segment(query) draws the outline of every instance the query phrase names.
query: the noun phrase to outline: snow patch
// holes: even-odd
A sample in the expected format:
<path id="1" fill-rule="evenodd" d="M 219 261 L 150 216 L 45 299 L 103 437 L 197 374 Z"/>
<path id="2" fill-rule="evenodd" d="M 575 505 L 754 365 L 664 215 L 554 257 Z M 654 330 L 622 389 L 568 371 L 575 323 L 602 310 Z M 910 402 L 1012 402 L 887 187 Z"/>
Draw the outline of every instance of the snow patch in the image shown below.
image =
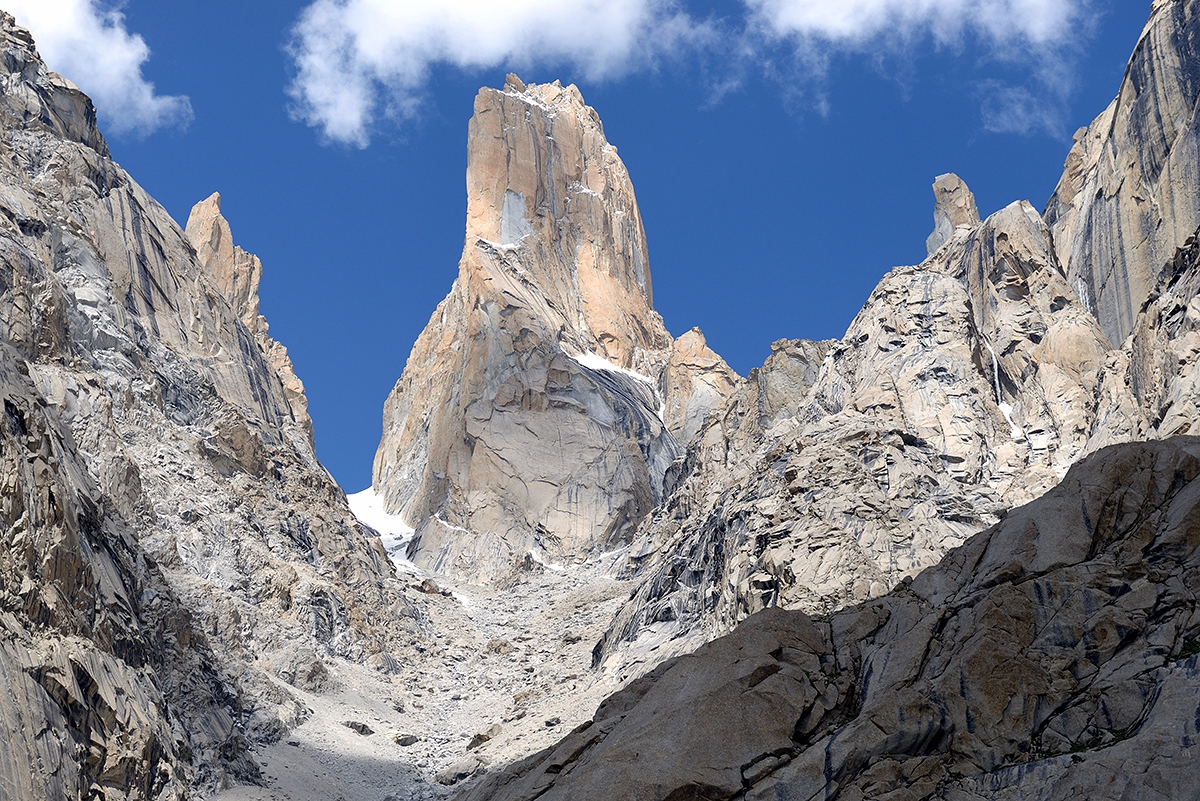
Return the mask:
<path id="1" fill-rule="evenodd" d="M 631 370 L 617 366 L 598 354 L 591 352 L 571 357 L 579 364 L 590 369 L 621 373 L 647 384 L 657 393 L 657 383 L 649 377 Z"/>
<path id="2" fill-rule="evenodd" d="M 566 568 L 565 567 L 551 563 L 543 559 L 535 550 L 531 549 L 529 554 L 533 561 L 551 571 L 558 573 L 566 573 Z"/>
<path id="3" fill-rule="evenodd" d="M 497 251 L 502 252 L 515 252 L 519 250 L 520 246 L 519 244 L 506 244 L 481 237 L 479 237 L 478 241 L 487 245 Z"/>
<path id="4" fill-rule="evenodd" d="M 600 553 L 586 560 L 585 564 L 590 565 L 610 561 L 614 562 L 629 552 L 629 546 L 623 546 L 618 548 Z"/>
<path id="5" fill-rule="evenodd" d="M 450 524 L 439 515 L 435 513 L 434 519 L 443 526 L 453 531 L 467 533 L 471 533 L 469 529 Z"/>
<path id="6" fill-rule="evenodd" d="M 570 190 L 577 194 L 583 194 L 595 197 L 600 197 L 600 194 L 582 185 L 579 181 L 571 183 Z"/>
<path id="7" fill-rule="evenodd" d="M 512 87 L 506 87 L 504 94 L 507 96 L 522 102 L 546 112 L 548 117 L 553 118 L 555 115 L 550 106 L 538 99 L 525 92 L 519 91 Z"/>
<path id="8" fill-rule="evenodd" d="M 1086 311 L 1094 317 L 1096 313 L 1090 294 L 1088 286 L 1081 276 L 1076 276 L 1075 289 Z"/>
<path id="9" fill-rule="evenodd" d="M 407 548 L 416 530 L 404 522 L 402 516 L 386 513 L 383 498 L 376 493 L 371 486 L 361 492 L 346 495 L 351 511 L 360 522 L 379 533 L 381 540 L 389 558 L 399 571 L 417 576 L 423 572 L 406 558 Z"/>
<path id="10" fill-rule="evenodd" d="M 1011 404 L 1005 403 L 1000 403 L 999 407 L 1004 417 L 1010 426 L 1010 435 L 1013 440 L 1020 440 L 1023 436 L 1023 431 L 1013 422 L 1012 415 L 1014 408 Z"/>
<path id="11" fill-rule="evenodd" d="M 988 340 L 983 337 L 983 341 L 991 356 L 996 400 L 1001 412 L 1010 426 L 1010 435 L 1013 440 L 1023 439 L 1023 433 L 1020 428 L 1016 426 L 1012 418 L 1013 406 L 1002 400 L 997 354 Z"/>

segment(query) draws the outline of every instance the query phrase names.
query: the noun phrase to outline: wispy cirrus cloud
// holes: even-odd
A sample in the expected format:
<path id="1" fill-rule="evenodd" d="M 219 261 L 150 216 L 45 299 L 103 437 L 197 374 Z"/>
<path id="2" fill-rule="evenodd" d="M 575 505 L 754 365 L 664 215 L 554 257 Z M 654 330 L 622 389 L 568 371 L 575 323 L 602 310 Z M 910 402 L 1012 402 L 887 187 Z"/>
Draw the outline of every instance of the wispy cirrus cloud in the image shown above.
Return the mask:
<path id="1" fill-rule="evenodd" d="M 941 44 L 953 44 L 961 41 L 964 34 L 973 33 L 997 47 L 1024 50 L 1031 46 L 1055 45 L 1070 40 L 1087 5 L 1081 0 L 744 0 L 752 23 L 776 35 L 842 46 L 861 46 L 882 40 L 906 40 L 930 34 Z"/>
<path id="2" fill-rule="evenodd" d="M 142 37 L 128 31 L 118 6 L 106 6 L 96 0 L 4 0 L 2 7 L 16 18 L 17 23 L 30 31 L 41 54 L 50 68 L 66 76 L 91 97 L 106 128 L 117 134 L 145 135 L 165 127 L 184 126 L 193 118 L 188 97 L 160 95 L 142 73 L 142 67 L 150 56 L 150 50 Z"/>
<path id="3" fill-rule="evenodd" d="M 1075 62 L 1094 22 L 1090 0 L 743 0 L 748 12 L 747 27 L 764 42 L 787 45 L 811 78 L 819 81 L 831 58 L 841 55 L 866 55 L 873 58 L 904 59 L 924 43 L 932 42 L 935 47 L 968 52 L 973 59 L 1003 64 L 1019 83 L 988 79 L 976 86 L 982 101 L 981 117 L 985 129 L 996 132 L 1061 134 L 1066 101 L 1074 85 Z"/>
<path id="4" fill-rule="evenodd" d="M 622 75 L 654 64 L 658 59 L 704 46 L 712 31 L 685 13 L 674 0 L 513 0 L 502 3 L 465 0 L 317 0 L 305 9 L 294 29 L 290 49 L 297 73 L 289 89 L 295 117 L 318 129 L 330 141 L 365 147 L 379 120 L 401 121 L 416 114 L 431 66 L 444 63 L 466 69 L 550 64 L 567 66 L 592 79 Z"/>

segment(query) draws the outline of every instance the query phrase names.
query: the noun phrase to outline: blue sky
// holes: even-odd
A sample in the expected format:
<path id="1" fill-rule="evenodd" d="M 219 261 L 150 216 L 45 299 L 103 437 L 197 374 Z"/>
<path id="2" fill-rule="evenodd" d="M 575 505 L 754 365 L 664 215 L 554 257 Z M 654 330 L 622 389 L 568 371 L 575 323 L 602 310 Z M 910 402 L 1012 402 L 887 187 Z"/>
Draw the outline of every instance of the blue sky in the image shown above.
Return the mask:
<path id="1" fill-rule="evenodd" d="M 308 3 L 264 1 L 174 3 L 128 0 L 114 19 L 96 0 L 0 0 L 31 28 L 50 64 L 94 94 L 114 157 L 182 223 L 192 204 L 218 190 L 238 244 L 263 258 L 262 308 L 274 336 L 287 346 L 308 392 L 320 458 L 348 492 L 368 486 L 385 397 L 399 376 L 413 342 L 454 279 L 463 242 L 465 138 L 475 92 L 481 85 L 500 86 L 510 69 L 529 82 L 577 82 L 630 169 L 647 229 L 657 308 L 676 336 L 696 325 L 741 375 L 762 362 L 775 338 L 839 338 L 879 278 L 894 265 L 920 262 L 932 223 L 931 181 L 939 172 L 956 171 L 970 184 L 985 215 L 1021 198 L 1043 207 L 1060 174 L 1075 129 L 1090 122 L 1113 98 L 1150 6 L 1140 0 L 710 0 L 702 2 L 520 0 L 512 31 L 486 20 L 473 32 L 459 20 L 399 18 L 396 38 L 380 43 L 339 15 L 349 0 L 320 0 L 327 15 L 306 42 L 294 33 Z M 331 21 L 344 25 L 360 50 L 345 67 L 353 81 L 310 74 L 309 96 L 296 86 L 305 78 L 303 53 L 329 67 Z M 91 23 L 110 37 L 99 56 L 71 43 Z M 367 99 L 320 113 L 303 102 L 321 93 Z M 404 0 L 351 0 L 391 8 L 421 7 Z M 429 8 L 502 6 L 453 0 Z M 58 17 L 30 21 L 56 4 Z M 64 32 L 71 14 L 84 21 Z"/>

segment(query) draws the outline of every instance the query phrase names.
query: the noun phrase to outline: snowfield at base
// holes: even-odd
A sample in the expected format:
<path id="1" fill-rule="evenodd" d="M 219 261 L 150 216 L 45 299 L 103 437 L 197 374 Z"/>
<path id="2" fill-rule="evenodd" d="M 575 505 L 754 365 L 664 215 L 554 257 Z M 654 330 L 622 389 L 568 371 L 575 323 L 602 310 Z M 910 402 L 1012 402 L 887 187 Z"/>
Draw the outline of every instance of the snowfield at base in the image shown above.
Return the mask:
<path id="1" fill-rule="evenodd" d="M 384 509 L 383 499 L 371 487 L 364 490 L 347 496 L 351 511 L 360 522 L 378 532 L 388 556 L 399 571 L 414 575 L 421 572 L 406 556 L 408 545 L 415 533 L 413 528 L 405 523 L 400 515 L 389 514 Z"/>

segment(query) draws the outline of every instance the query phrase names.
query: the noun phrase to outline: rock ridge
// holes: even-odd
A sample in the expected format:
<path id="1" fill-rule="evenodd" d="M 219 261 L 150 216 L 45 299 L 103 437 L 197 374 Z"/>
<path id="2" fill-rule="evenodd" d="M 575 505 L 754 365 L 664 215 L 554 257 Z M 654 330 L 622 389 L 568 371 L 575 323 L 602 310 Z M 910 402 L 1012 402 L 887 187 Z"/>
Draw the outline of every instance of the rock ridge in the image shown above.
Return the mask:
<path id="1" fill-rule="evenodd" d="M 9 535 L 0 548 L 0 789 L 15 798 L 180 799 L 204 797 L 228 785 L 262 780 L 250 747 L 273 742 L 310 714 L 300 694 L 320 686 L 338 660 L 392 673 L 423 642 L 421 601 L 408 597 L 374 533 L 355 522 L 342 492 L 314 456 L 301 385 L 257 312 L 259 261 L 235 248 L 213 198 L 206 202 L 208 233 L 193 240 L 110 157 L 87 96 L 42 65 L 29 34 L 0 12 L 0 262 L 0 484 L 0 516 Z"/>

